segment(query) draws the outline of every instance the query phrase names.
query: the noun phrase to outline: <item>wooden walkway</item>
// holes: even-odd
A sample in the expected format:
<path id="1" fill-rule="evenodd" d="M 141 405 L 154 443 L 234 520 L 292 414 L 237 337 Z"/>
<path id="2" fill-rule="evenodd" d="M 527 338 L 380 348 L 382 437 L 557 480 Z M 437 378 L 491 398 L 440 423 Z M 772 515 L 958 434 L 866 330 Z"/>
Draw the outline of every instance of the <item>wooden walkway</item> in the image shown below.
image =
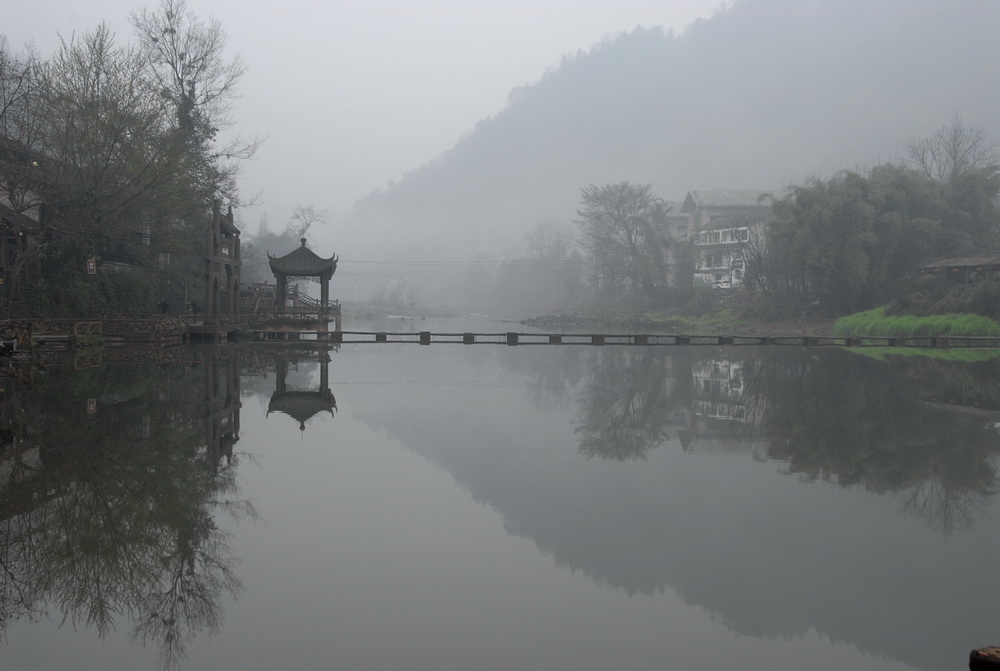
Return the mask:
<path id="1" fill-rule="evenodd" d="M 422 345 L 439 344 L 499 344 L 511 346 L 528 345 L 570 345 L 689 346 L 769 346 L 886 347 L 935 348 L 1000 348 L 1000 337 L 931 336 L 927 337 L 854 337 L 787 335 L 701 335 L 540 333 L 511 332 L 497 333 L 477 333 L 389 332 L 339 331 L 330 333 L 332 343 L 344 344 L 385 343 L 414 343 Z"/>
<path id="2" fill-rule="evenodd" d="M 45 319 L 0 322 L 0 340 L 17 343 L 17 349 L 71 349 L 97 345 L 147 344 L 161 346 L 174 346 L 196 341 L 223 343 L 237 339 L 250 339 L 256 343 L 314 343 L 341 344 L 412 343 L 421 345 L 442 344 L 560 345 L 695 346 L 773 346 L 952 348 L 1000 348 L 1000 337 L 937 336 L 917 337 L 847 337 L 786 334 L 782 335 L 628 334 L 508 332 L 481 333 L 469 332 L 390 332 L 325 330 L 310 323 L 298 327 L 264 328 L 257 325 L 232 323 L 225 319 L 186 316 L 143 319 L 64 320 Z"/>

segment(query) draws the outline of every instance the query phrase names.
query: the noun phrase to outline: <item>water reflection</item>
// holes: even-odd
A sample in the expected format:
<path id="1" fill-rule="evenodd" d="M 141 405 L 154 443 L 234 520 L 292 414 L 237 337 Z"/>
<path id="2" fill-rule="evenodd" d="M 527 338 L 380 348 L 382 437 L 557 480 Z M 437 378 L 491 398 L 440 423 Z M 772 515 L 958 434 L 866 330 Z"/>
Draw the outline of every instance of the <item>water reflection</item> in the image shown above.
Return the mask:
<path id="1" fill-rule="evenodd" d="M 673 387 L 676 379 L 684 388 L 684 377 L 674 370 L 662 349 L 641 348 L 615 348 L 603 351 L 593 359 L 591 369 L 579 396 L 579 417 L 576 430 L 579 437 L 579 450 L 582 455 L 620 461 L 645 458 L 648 452 L 662 443 L 667 437 L 673 415 L 672 410 L 678 406 L 684 390 Z"/>
<path id="2" fill-rule="evenodd" d="M 0 379 L 3 448 L 0 477 L 0 630 L 15 620 L 53 614 L 72 625 L 92 628 L 105 637 L 123 619 L 131 623 L 134 642 L 158 645 L 161 666 L 174 666 L 184 655 L 186 646 L 196 635 L 216 633 L 222 622 L 221 599 L 242 591 L 227 535 L 218 529 L 213 517 L 223 512 L 240 518 L 255 515 L 249 503 L 238 499 L 234 450 L 239 430 L 239 359 L 234 352 L 188 352 L 186 361 L 160 365 L 105 365 L 82 370 L 56 364 Z"/>
<path id="3" fill-rule="evenodd" d="M 313 358 L 319 362 L 319 388 L 300 389 L 287 383 L 289 364 L 296 365 L 303 354 L 286 351 L 278 351 L 273 358 L 275 374 L 275 389 L 270 398 L 267 410 L 267 416 L 274 412 L 280 412 L 299 422 L 299 431 L 304 431 L 309 420 L 316 415 L 322 413 L 329 413 L 332 417 L 337 409 L 336 400 L 329 387 L 329 367 L 330 357 L 326 348 L 321 348 Z"/>
<path id="4" fill-rule="evenodd" d="M 274 635 L 287 649 L 340 652 L 360 665 L 373 659 L 372 645 L 409 652 L 415 640 L 447 661 L 455 626 L 496 621 L 495 645 L 537 627 L 537 646 L 552 639 L 551 622 L 569 617 L 558 606 L 580 596 L 580 624 L 613 612 L 625 629 L 675 597 L 745 638 L 783 641 L 815 635 L 924 668 L 943 668 L 989 637 L 993 612 L 981 595 L 995 589 L 996 524 L 985 517 L 996 506 L 1000 369 L 995 361 L 960 363 L 923 358 L 878 360 L 843 351 L 784 348 L 379 346 L 337 352 L 220 348 L 161 365 L 106 365 L 75 372 L 54 364 L 21 379 L 1 378 L 0 625 L 49 613 L 103 633 L 128 622 L 134 641 L 158 645 L 164 665 L 176 664 L 193 638 L 221 631 L 223 606 L 242 591 L 232 547 L 218 516 L 254 517 L 234 478 L 247 446 L 269 464 L 245 484 L 274 525 L 266 529 L 237 525 L 248 593 L 216 640 L 220 657 L 244 655 L 247 668 L 259 663 L 246 640 Z M 552 563 L 590 581 L 524 580 L 521 571 Z M 345 409 L 336 421 L 337 450 L 316 426 L 337 412 L 336 390 Z M 660 655 L 660 633 L 635 645 L 637 658 Z M 294 460 L 281 442 L 293 432 L 304 439 Z M 631 603 L 606 609 L 609 591 Z M 400 444 L 426 460 L 401 460 Z M 507 551 L 532 548 L 513 562 Z"/>
<path id="5" fill-rule="evenodd" d="M 997 491 L 996 457 L 1000 452 L 999 411 L 985 407 L 982 399 L 996 399 L 997 362 L 993 361 L 972 364 L 896 357 L 889 363 L 840 352 L 819 358 L 780 362 L 761 359 L 755 362 L 759 379 L 755 401 L 767 407 L 762 424 L 769 457 L 786 461 L 788 470 L 807 480 L 830 479 L 843 486 L 859 485 L 877 494 L 892 494 L 903 512 L 923 519 L 935 530 L 946 534 L 973 526 L 983 516 L 987 502 Z M 929 404 L 927 397 L 949 400 Z M 957 387 L 963 390 L 962 396 L 950 392 Z"/>
<path id="6" fill-rule="evenodd" d="M 1000 395 L 995 381 L 1000 378 L 997 359 L 972 364 L 910 357 L 881 361 L 847 352 L 772 348 L 719 349 L 607 348 L 588 352 L 589 371 L 577 396 L 579 453 L 616 461 L 640 459 L 675 435 L 686 451 L 750 451 L 756 458 L 784 461 L 787 471 L 807 481 L 826 480 L 847 487 L 859 485 L 879 495 L 891 494 L 902 512 L 924 520 L 942 534 L 971 527 L 985 513 L 988 500 L 997 492 L 996 457 L 1000 454 Z"/>

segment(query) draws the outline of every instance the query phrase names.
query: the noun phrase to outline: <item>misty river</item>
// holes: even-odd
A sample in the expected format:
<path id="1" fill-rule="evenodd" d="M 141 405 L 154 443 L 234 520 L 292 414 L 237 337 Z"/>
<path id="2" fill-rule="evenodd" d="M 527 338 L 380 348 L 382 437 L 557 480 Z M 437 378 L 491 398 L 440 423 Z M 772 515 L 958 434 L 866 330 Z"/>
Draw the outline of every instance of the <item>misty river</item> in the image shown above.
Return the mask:
<path id="1" fill-rule="evenodd" d="M 997 643 L 1000 542 L 1000 360 L 980 351 L 953 358 L 795 347 L 354 344 L 331 348 L 235 345 L 61 355 L 34 368 L 12 368 L 2 377 L 3 449 L 0 464 L 0 666 L 12 669 L 356 669 L 360 670 L 963 669 L 972 648 Z M 378 330 L 461 332 L 470 326 L 427 322 L 380 325 Z"/>

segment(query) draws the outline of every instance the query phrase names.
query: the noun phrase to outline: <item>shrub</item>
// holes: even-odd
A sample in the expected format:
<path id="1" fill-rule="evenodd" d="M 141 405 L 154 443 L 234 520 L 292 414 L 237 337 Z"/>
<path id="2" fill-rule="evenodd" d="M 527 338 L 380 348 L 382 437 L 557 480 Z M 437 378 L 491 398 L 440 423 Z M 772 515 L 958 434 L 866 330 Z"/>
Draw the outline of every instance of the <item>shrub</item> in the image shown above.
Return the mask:
<path id="1" fill-rule="evenodd" d="M 833 328 L 834 334 L 839 336 L 872 337 L 923 337 L 943 335 L 962 336 L 1000 336 L 1000 325 L 995 320 L 982 315 L 966 313 L 954 313 L 924 316 L 904 315 L 898 316 L 886 315 L 886 308 L 882 307 L 841 318 L 836 321 Z"/>

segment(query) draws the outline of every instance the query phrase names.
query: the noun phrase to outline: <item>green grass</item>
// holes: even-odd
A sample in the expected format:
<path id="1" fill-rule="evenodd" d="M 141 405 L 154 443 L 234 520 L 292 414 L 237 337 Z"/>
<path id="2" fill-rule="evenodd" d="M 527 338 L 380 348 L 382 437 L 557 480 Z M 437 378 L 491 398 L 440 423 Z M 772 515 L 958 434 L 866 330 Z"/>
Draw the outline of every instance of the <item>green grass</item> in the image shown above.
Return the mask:
<path id="1" fill-rule="evenodd" d="M 744 324 L 732 309 L 726 309 L 714 314 L 699 316 L 689 316 L 651 312 L 633 315 L 582 315 L 570 317 L 546 317 L 524 320 L 520 323 L 543 328 L 609 328 L 617 330 L 628 330 L 667 333 L 696 333 L 712 331 L 737 332 Z"/>
<path id="2" fill-rule="evenodd" d="M 979 315 L 963 313 L 954 313 L 921 317 L 909 315 L 891 316 L 885 314 L 885 308 L 883 307 L 839 318 L 833 326 L 833 335 L 848 337 L 905 337 L 954 336 L 985 336 L 1000 337 L 1000 325 L 995 320 Z"/>

